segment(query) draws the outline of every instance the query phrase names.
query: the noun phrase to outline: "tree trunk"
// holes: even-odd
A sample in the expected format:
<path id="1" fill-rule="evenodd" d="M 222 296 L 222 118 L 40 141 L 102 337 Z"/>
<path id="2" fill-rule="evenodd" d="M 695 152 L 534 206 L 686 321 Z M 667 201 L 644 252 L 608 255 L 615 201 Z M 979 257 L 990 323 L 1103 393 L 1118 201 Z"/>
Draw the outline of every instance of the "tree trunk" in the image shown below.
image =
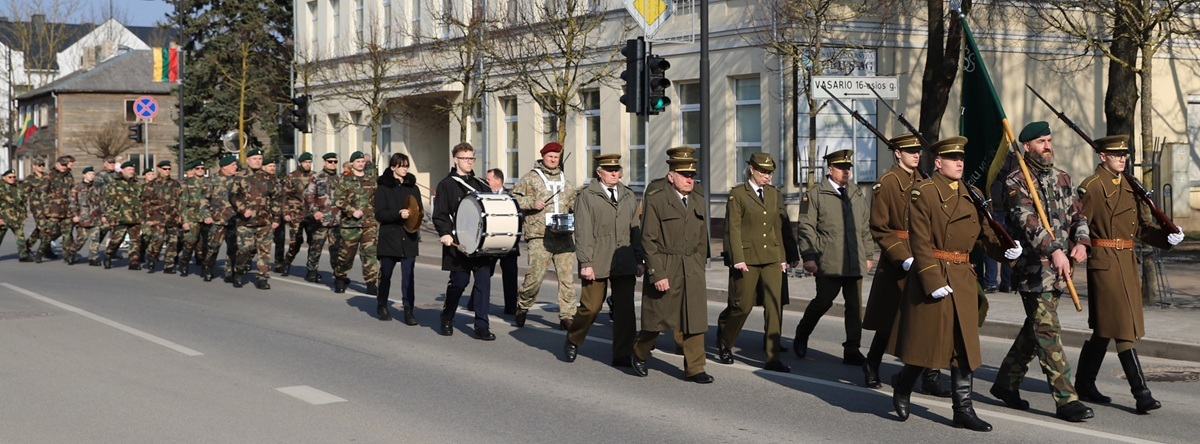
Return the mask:
<path id="1" fill-rule="evenodd" d="M 959 70 L 959 63 L 963 37 L 962 25 L 956 20 L 951 21 L 947 31 L 944 2 L 940 0 L 928 0 L 927 5 L 927 15 L 929 19 L 928 49 L 922 80 L 922 94 L 918 129 L 926 139 L 932 142 L 939 139 L 940 128 L 948 103 L 948 97 Z M 922 165 L 924 170 L 929 171 L 932 165 L 932 156 L 922 156 Z M 963 15 L 970 11 L 971 0 L 965 0 L 962 5 Z"/>
<path id="2" fill-rule="evenodd" d="M 1141 127 L 1142 147 L 1140 151 L 1143 164 L 1148 166 L 1143 169 L 1142 183 L 1150 190 L 1156 205 L 1161 206 L 1161 202 L 1154 188 L 1155 181 L 1154 177 L 1158 172 L 1159 165 L 1149 165 L 1154 141 L 1153 121 L 1152 96 L 1153 51 L 1142 47 L 1141 56 L 1141 71 L 1140 69 L 1142 102 L 1141 113 Z M 1152 251 L 1148 247 L 1142 257 L 1143 273 L 1143 305 L 1154 304 L 1160 289 L 1156 278 L 1158 273 L 1158 264 L 1154 261 Z"/>

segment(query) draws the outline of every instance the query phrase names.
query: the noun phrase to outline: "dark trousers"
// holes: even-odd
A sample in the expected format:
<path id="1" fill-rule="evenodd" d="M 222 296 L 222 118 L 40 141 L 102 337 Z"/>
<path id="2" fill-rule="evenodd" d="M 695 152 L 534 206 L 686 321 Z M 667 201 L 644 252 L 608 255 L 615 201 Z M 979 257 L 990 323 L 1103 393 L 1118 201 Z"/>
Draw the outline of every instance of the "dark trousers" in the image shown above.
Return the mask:
<path id="1" fill-rule="evenodd" d="M 499 267 L 502 272 L 504 300 L 504 311 L 507 313 L 512 313 L 516 311 L 518 307 L 517 301 L 518 297 L 518 267 L 517 263 L 518 255 L 506 255 L 499 258 Z"/>
<path id="2" fill-rule="evenodd" d="M 384 306 L 388 304 L 393 273 L 395 265 L 399 262 L 401 270 L 401 292 L 403 308 L 407 310 L 413 308 L 415 287 L 413 273 L 414 273 L 415 257 L 402 258 L 393 256 L 379 256 L 381 276 L 377 299 L 378 306 Z"/>
<path id="3" fill-rule="evenodd" d="M 445 299 L 441 316 L 442 321 L 452 319 L 467 285 L 474 279 L 474 284 L 471 295 L 474 303 L 475 321 L 475 328 L 488 328 L 489 324 L 488 312 L 490 304 L 490 291 L 491 283 L 490 278 L 494 271 L 494 261 L 488 265 L 474 268 L 469 271 L 451 271 Z"/>
<path id="4" fill-rule="evenodd" d="M 816 296 L 808 305 L 801 320 L 796 329 L 796 338 L 808 338 L 812 333 L 821 317 L 832 307 L 834 300 L 840 292 L 845 303 L 845 320 L 846 340 L 843 345 L 845 351 L 859 350 L 861 344 L 862 326 L 861 277 L 828 277 L 816 276 L 815 280 L 816 284 Z"/>
<path id="5" fill-rule="evenodd" d="M 636 280 L 635 276 L 614 276 L 604 279 L 590 280 L 582 279 L 581 299 L 582 305 L 577 311 L 567 336 L 569 342 L 580 346 L 586 338 L 591 327 L 604 304 L 607 289 L 611 286 L 613 300 L 612 359 L 631 356 L 636 333 L 636 316 L 633 297 Z"/>

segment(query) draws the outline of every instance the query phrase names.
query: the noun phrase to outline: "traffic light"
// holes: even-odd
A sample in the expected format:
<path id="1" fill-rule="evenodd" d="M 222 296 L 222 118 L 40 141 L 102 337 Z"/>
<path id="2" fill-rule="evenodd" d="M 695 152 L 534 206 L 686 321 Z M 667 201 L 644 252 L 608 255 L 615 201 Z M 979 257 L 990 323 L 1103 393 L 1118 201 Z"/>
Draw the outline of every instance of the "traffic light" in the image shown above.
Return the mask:
<path id="1" fill-rule="evenodd" d="M 128 127 L 129 133 L 128 137 L 138 143 L 142 143 L 145 141 L 144 134 L 144 126 L 140 123 Z"/>
<path id="2" fill-rule="evenodd" d="M 672 103 L 667 96 L 667 92 L 671 84 L 670 80 L 666 78 L 666 72 L 671 66 L 669 62 L 663 57 L 651 54 L 647 56 L 646 63 L 647 86 L 645 112 L 650 115 L 655 115 L 662 111 Z"/>
<path id="3" fill-rule="evenodd" d="M 626 59 L 626 70 L 619 75 L 625 82 L 623 93 L 619 101 L 625 105 L 626 112 L 643 115 L 645 111 L 645 62 L 646 48 L 644 38 L 627 40 L 625 47 L 620 52 Z"/>
<path id="4" fill-rule="evenodd" d="M 292 126 L 302 133 L 310 133 L 309 122 L 309 108 L 308 110 L 310 96 L 306 95 L 301 95 L 291 99 L 294 107 L 291 111 L 292 118 L 291 119 Z"/>

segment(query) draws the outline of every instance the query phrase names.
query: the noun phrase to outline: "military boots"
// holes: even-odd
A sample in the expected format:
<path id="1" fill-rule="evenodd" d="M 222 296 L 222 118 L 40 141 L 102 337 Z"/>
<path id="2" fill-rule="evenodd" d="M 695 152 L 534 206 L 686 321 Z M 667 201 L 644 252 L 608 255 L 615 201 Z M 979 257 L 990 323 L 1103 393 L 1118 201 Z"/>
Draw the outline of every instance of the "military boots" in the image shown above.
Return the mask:
<path id="1" fill-rule="evenodd" d="M 970 370 L 952 366 L 951 371 L 951 379 L 953 404 L 953 424 L 957 427 L 963 427 L 973 431 L 988 432 L 992 430 L 992 426 L 978 417 L 973 408 L 973 403 L 971 399 L 973 380 L 973 375 Z"/>
<path id="2" fill-rule="evenodd" d="M 1161 403 L 1152 397 L 1151 391 L 1146 387 L 1146 380 L 1137 354 L 1135 349 L 1131 349 L 1126 351 L 1118 353 L 1118 356 L 1131 388 L 1131 392 L 1135 398 L 1136 402 L 1136 409 L 1139 414 L 1145 414 L 1152 410 L 1161 408 Z"/>
<path id="3" fill-rule="evenodd" d="M 1075 386 L 1080 399 L 1084 401 L 1100 403 L 1109 403 L 1113 400 L 1099 392 L 1095 385 L 1095 381 L 1107 350 L 1108 339 L 1099 340 L 1093 339 L 1084 342 L 1081 351 L 1076 375 Z"/>
<path id="4" fill-rule="evenodd" d="M 906 363 L 899 373 L 893 376 L 892 380 L 893 390 L 893 405 L 896 413 L 901 421 L 905 421 L 909 418 L 910 399 L 913 387 L 917 379 L 924 369 L 922 367 L 907 364 Z"/>
<path id="5" fill-rule="evenodd" d="M 243 274 L 238 272 L 234 272 L 231 277 L 230 284 L 231 282 L 234 288 L 240 288 L 244 285 L 244 281 Z"/>

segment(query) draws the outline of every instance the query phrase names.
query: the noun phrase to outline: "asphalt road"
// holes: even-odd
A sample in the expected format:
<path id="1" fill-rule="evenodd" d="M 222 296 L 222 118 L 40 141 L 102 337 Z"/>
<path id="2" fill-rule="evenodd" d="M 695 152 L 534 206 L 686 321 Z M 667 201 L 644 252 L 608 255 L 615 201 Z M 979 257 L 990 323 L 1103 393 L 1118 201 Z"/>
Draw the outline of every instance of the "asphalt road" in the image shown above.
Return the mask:
<path id="1" fill-rule="evenodd" d="M 420 327 L 374 319 L 374 298 L 353 291 L 340 295 L 296 277 L 272 279 L 270 292 L 175 276 L 77 265 L 17 263 L 11 239 L 0 252 L 0 443 L 89 442 L 681 442 L 903 442 L 981 439 L 1003 442 L 1195 442 L 1195 418 L 1200 417 L 1200 384 L 1155 382 L 1150 386 L 1164 407 L 1150 415 L 1138 415 L 1114 354 L 1107 358 L 1098 385 L 1116 404 L 1096 407 L 1096 419 L 1073 425 L 1053 418 L 1053 403 L 1036 364 L 1023 387 L 1034 409 L 1024 413 L 1001 407 L 986 392 L 1009 341 L 989 338 L 982 340 L 986 366 L 977 371 L 977 411 L 996 428 L 985 435 L 951 427 L 949 401 L 914 395 L 914 417 L 902 424 L 892 414 L 889 390 L 861 389 L 861 371 L 839 363 L 843 327 L 833 311 L 818 326 L 805 361 L 787 353 L 792 375 L 761 371 L 761 316 L 754 314 L 739 340 L 738 363 L 728 366 L 709 361 L 706 370 L 717 379 L 713 385 L 699 385 L 682 380 L 682 357 L 656 350 L 646 379 L 610 366 L 609 320 L 603 314 L 575 364 L 559 360 L 564 334 L 557 329 L 552 285 L 543 286 L 542 299 L 525 329 L 514 329 L 508 316 L 492 316 L 495 343 L 470 338 L 470 313 L 460 312 L 453 337 L 441 337 L 434 332 L 447 275 L 434 266 L 417 265 L 417 311 Z M 1199 363 L 1144 358 L 1146 367 L 1198 370 Z M 788 344 L 800 313 L 787 312 L 784 324 Z M 889 359 L 883 372 L 885 380 L 900 367 Z M 722 304 L 710 303 L 710 324 L 714 324 Z M 665 334 L 659 344 L 673 350 Z"/>

